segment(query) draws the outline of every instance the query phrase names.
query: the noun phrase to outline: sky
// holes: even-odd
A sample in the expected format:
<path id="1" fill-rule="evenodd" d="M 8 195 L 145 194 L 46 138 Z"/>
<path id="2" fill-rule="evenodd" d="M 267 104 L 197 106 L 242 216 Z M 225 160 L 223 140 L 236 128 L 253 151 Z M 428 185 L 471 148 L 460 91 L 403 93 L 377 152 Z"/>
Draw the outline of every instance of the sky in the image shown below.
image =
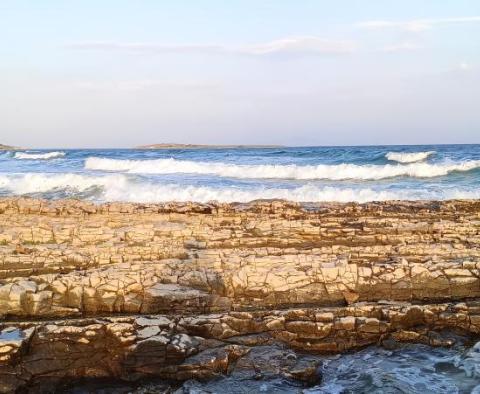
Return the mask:
<path id="1" fill-rule="evenodd" d="M 123 147 L 165 142 L 204 144 L 360 145 L 394 144 L 480 143 L 480 0 L 222 0 L 68 0 L 0 0 L 0 143 L 32 148 Z"/>

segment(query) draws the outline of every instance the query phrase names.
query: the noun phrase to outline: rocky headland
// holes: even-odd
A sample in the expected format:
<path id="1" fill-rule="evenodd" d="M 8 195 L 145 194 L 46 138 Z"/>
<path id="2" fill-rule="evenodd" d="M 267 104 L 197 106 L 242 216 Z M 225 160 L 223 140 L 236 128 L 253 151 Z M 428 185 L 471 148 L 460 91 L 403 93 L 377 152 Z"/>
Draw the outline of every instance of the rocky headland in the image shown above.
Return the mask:
<path id="1" fill-rule="evenodd" d="M 210 382 L 220 377 L 239 376 L 260 380 L 275 376 L 302 387 L 320 383 L 320 355 L 355 351 L 372 344 L 391 348 L 403 343 L 419 343 L 431 346 L 452 346 L 458 336 L 475 340 L 480 334 L 480 201 L 400 202 L 301 205 L 280 201 L 260 201 L 247 204 L 203 204 L 189 203 L 143 204 L 111 203 L 99 205 L 74 200 L 50 201 L 24 198 L 0 199 L 0 392 L 50 392 L 92 382 L 121 383 L 138 392 L 187 392 L 194 381 Z M 136 383 L 154 379 L 156 389 L 134 389 Z"/>
<path id="2" fill-rule="evenodd" d="M 17 150 L 20 148 L 11 146 L 8 145 L 0 144 L 0 151 L 5 150 Z"/>

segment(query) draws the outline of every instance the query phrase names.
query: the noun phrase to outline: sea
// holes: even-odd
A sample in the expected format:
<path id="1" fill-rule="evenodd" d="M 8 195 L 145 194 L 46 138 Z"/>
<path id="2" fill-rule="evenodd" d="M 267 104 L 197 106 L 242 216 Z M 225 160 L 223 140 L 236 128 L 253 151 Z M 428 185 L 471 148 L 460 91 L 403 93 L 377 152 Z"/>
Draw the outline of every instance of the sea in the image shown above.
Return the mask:
<path id="1" fill-rule="evenodd" d="M 64 149 L 0 151 L 0 196 L 31 196 L 49 199 L 76 198 L 97 202 L 116 201 L 141 202 L 191 201 L 246 202 L 259 199 L 284 199 L 305 203 L 330 201 L 349 202 L 362 202 L 386 200 L 418 200 L 473 199 L 480 198 L 480 145 L 421 145 L 417 146 L 368 146 L 241 148 L 221 149 Z"/>

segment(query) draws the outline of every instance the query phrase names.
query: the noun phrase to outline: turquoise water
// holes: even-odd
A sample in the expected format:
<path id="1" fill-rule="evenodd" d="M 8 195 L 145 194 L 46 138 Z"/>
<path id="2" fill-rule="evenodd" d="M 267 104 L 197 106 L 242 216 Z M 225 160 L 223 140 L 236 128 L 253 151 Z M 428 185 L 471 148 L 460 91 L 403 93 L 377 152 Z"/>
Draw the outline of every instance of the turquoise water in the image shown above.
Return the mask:
<path id="1" fill-rule="evenodd" d="M 17 152 L 9 151 L 0 153 L 0 196 L 25 195 L 48 198 L 76 197 L 96 201 L 133 201 L 137 202 L 184 201 L 235 201 L 244 202 L 262 198 L 282 198 L 302 202 L 335 201 L 364 201 L 399 199 L 429 199 L 480 198 L 480 145 L 432 145 L 426 146 L 316 147 L 269 148 L 261 149 L 123 150 L 33 150 Z"/>

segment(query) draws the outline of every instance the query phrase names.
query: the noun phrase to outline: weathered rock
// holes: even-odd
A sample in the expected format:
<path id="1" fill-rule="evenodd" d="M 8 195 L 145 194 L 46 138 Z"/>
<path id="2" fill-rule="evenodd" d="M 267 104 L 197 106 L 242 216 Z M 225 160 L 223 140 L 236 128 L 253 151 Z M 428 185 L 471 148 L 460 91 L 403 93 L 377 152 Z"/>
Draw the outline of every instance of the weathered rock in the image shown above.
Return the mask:
<path id="1" fill-rule="evenodd" d="M 446 347 L 453 343 L 451 338 L 443 338 L 436 333 L 445 330 L 454 330 L 465 335 L 477 335 L 480 331 L 480 302 L 417 305 L 405 304 L 356 304 L 346 307 L 332 307 L 261 311 L 239 314 L 234 312 L 218 315 L 186 316 L 180 319 L 173 319 L 163 315 L 64 320 L 44 322 L 6 322 L 2 324 L 0 336 L 0 388 L 3 393 L 26 387 L 39 387 L 47 381 L 62 382 L 80 378 L 114 377 L 128 381 L 145 376 L 153 376 L 181 381 L 191 379 L 210 379 L 220 374 L 227 374 L 234 364 L 250 373 L 257 369 L 248 367 L 249 359 L 242 359 L 256 347 L 262 347 L 265 360 L 258 367 L 280 368 L 272 365 L 274 352 L 268 350 L 275 344 L 285 346 L 282 351 L 291 358 L 297 357 L 288 348 L 317 353 L 339 352 L 363 347 L 367 345 L 400 342 L 414 342 Z M 316 381 L 316 364 L 301 365 L 293 361 L 283 360 L 282 375 L 306 381 Z M 268 323 L 274 320 L 285 321 L 284 328 L 271 328 Z M 317 323 L 318 316 L 330 316 L 332 323 Z"/>
<path id="2" fill-rule="evenodd" d="M 404 340 L 438 346 L 450 346 L 452 339 L 438 334 L 446 328 L 467 335 L 480 335 L 480 201 L 394 202 L 359 204 L 321 204 L 308 208 L 281 201 L 261 201 L 248 204 L 133 204 L 115 203 L 100 205 L 78 201 L 48 201 L 21 198 L 0 200 L 0 341 L 0 391 L 41 390 L 76 379 L 99 378 L 134 381 L 146 377 L 177 380 L 206 379 L 233 373 L 258 373 L 259 378 L 270 374 L 262 364 L 270 362 L 276 376 L 308 382 L 318 381 L 317 364 L 307 358 L 295 361 L 293 349 L 318 353 L 340 352 L 378 343 L 392 348 Z M 282 353 L 288 360 L 274 361 Z"/>

